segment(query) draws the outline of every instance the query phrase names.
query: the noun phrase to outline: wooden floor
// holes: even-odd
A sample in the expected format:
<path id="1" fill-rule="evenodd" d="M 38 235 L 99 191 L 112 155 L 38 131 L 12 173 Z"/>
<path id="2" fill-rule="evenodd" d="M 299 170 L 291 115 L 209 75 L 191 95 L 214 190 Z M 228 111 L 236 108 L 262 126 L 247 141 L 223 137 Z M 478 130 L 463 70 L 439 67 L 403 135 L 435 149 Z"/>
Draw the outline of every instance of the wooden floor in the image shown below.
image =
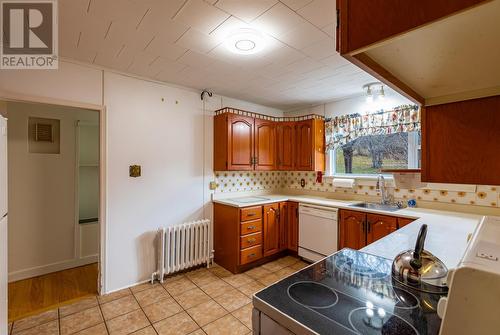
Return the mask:
<path id="1" fill-rule="evenodd" d="M 8 310 L 9 321 L 11 321 L 61 305 L 72 302 L 76 299 L 87 296 L 97 294 L 97 290 L 98 270 L 97 263 L 92 264 L 70 269 L 41 276 L 10 283 L 8 289 L 8 294 L 9 312 Z"/>

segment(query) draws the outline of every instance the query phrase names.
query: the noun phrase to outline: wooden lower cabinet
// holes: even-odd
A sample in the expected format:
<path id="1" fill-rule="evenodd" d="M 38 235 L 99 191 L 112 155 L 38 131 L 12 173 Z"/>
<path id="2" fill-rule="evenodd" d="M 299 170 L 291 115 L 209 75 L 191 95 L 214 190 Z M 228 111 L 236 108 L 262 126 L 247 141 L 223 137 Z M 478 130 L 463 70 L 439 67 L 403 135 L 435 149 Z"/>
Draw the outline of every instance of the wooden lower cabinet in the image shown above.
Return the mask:
<path id="1" fill-rule="evenodd" d="M 366 245 L 366 234 L 365 229 L 366 217 L 366 213 L 359 212 L 346 210 L 340 210 L 339 237 L 339 249 L 343 248 L 360 249 Z"/>
<path id="2" fill-rule="evenodd" d="M 268 256 L 272 255 L 280 251 L 280 235 L 279 212 L 279 203 L 276 203 L 263 206 L 263 233 L 264 237 L 263 250 L 263 255 Z"/>
<path id="3" fill-rule="evenodd" d="M 398 218 L 398 229 L 403 227 L 416 220 L 409 218 Z"/>
<path id="4" fill-rule="evenodd" d="M 405 218 L 401 218 L 390 216 L 377 214 L 346 210 L 340 210 L 339 233 L 339 249 L 344 248 L 360 249 L 386 236 L 395 231 L 399 228 L 414 221 L 414 219 Z"/>
<path id="5" fill-rule="evenodd" d="M 366 216 L 366 226 L 367 234 L 366 243 L 369 244 L 374 242 L 379 239 L 384 237 L 398 229 L 397 222 L 398 218 L 389 216 L 368 213 Z"/>
<path id="6" fill-rule="evenodd" d="M 237 273 L 286 253 L 289 248 L 296 253 L 298 237 L 298 222 L 296 216 L 292 215 L 298 207 L 298 203 L 288 202 L 282 202 L 265 205 L 240 208 L 214 203 L 214 240 L 215 262 L 233 273 Z"/>
<path id="7" fill-rule="evenodd" d="M 287 229 L 288 227 L 287 234 L 287 248 L 292 251 L 296 253 L 298 252 L 298 229 L 299 231 L 298 223 L 299 225 L 298 218 L 298 214 L 299 204 L 296 202 L 288 202 L 288 220 Z"/>

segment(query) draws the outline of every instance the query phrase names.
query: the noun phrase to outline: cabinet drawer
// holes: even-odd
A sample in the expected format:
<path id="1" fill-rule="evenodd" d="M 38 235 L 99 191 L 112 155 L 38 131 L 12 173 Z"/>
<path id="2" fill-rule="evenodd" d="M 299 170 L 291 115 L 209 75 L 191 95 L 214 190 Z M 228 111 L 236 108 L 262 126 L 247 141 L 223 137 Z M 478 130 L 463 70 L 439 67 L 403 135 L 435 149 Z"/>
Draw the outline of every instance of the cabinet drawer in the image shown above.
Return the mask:
<path id="1" fill-rule="evenodd" d="M 260 232 L 262 229 L 262 219 L 258 219 L 256 220 L 249 221 L 243 222 L 242 221 L 240 229 L 241 227 L 240 235 L 242 236 L 253 233 Z"/>
<path id="2" fill-rule="evenodd" d="M 251 247 L 240 251 L 240 265 L 243 265 L 257 260 L 261 258 L 262 256 L 262 245 L 256 245 L 258 246 Z"/>
<path id="3" fill-rule="evenodd" d="M 257 245 L 261 244 L 262 240 L 262 234 L 260 231 L 259 233 L 251 234 L 240 237 L 240 248 L 243 249 L 251 247 Z"/>
<path id="4" fill-rule="evenodd" d="M 257 206 L 255 207 L 250 207 L 241 209 L 241 221 L 245 221 L 249 220 L 260 219 L 262 216 L 262 206 Z"/>

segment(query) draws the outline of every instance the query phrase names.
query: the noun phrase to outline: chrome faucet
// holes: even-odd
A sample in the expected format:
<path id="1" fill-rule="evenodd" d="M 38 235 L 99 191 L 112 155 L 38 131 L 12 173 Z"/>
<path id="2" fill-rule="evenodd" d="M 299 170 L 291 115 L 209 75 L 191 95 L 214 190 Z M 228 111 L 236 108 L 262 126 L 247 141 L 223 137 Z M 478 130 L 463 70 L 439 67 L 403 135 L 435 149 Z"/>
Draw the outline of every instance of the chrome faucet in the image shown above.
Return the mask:
<path id="1" fill-rule="evenodd" d="M 384 176 L 381 174 L 379 174 L 377 178 L 376 189 L 378 191 L 381 193 L 381 198 L 382 196 L 381 203 L 385 205 L 392 203 L 391 202 L 391 200 L 389 194 L 388 194 Z"/>

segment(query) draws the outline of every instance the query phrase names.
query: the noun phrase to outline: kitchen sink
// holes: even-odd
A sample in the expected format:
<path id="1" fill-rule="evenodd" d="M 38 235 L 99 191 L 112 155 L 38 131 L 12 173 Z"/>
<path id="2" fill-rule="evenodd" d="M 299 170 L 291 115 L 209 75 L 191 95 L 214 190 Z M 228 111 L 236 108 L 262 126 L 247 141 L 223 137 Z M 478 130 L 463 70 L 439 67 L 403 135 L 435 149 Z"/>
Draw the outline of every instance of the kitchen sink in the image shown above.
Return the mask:
<path id="1" fill-rule="evenodd" d="M 348 206 L 353 207 L 369 209 L 380 210 L 386 211 L 393 212 L 397 211 L 401 209 L 398 205 L 389 204 L 371 203 L 367 202 L 363 202 L 361 203 L 351 204 Z"/>

